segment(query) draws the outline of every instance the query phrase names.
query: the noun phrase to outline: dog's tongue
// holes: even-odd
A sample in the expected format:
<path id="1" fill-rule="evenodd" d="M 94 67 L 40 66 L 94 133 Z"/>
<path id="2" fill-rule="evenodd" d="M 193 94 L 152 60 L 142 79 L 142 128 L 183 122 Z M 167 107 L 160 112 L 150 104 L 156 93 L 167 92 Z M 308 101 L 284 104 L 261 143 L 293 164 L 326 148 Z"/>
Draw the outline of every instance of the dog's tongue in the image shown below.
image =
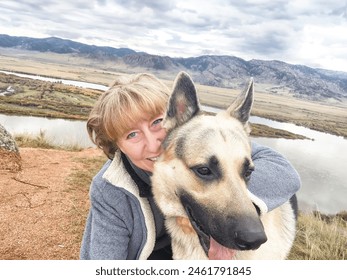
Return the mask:
<path id="1" fill-rule="evenodd" d="M 210 260 L 228 260 L 233 259 L 236 253 L 236 250 L 230 249 L 221 245 L 211 237 L 210 238 L 210 247 L 208 252 L 208 256 Z"/>

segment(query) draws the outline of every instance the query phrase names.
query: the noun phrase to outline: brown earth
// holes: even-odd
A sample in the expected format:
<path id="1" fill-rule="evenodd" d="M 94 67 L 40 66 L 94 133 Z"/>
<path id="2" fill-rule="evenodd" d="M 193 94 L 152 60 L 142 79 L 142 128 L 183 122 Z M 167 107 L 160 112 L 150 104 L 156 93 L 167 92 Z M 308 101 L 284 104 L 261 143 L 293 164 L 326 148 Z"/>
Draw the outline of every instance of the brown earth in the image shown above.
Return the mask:
<path id="1" fill-rule="evenodd" d="M 90 159 L 102 154 L 98 149 L 87 149 L 77 152 L 48 149 L 26 148 L 20 148 L 20 153 L 22 160 L 22 170 L 18 172 L 0 170 L 0 259 L 78 259 L 81 239 L 85 221 L 89 206 L 88 194 L 89 190 L 88 185 L 73 184 L 70 177 L 74 173 L 84 168 L 84 163 L 80 159 Z"/>
<path id="2" fill-rule="evenodd" d="M 0 170 L 6 170 L 16 172 L 21 170 L 21 158 L 19 154 L 19 153 L 11 151 L 6 150 L 0 147 Z"/>

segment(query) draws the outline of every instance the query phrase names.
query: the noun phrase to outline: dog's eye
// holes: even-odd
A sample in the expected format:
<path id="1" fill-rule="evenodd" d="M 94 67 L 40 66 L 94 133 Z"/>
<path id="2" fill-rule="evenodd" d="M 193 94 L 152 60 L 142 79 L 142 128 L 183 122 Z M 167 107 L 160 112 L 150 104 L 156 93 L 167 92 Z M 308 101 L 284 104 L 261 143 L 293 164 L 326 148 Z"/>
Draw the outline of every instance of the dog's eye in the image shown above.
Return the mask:
<path id="1" fill-rule="evenodd" d="M 252 173 L 254 170 L 254 166 L 249 159 L 246 158 L 244 161 L 242 170 L 241 175 L 244 179 L 245 181 L 249 181 Z"/>
<path id="2" fill-rule="evenodd" d="M 251 175 L 254 170 L 254 167 L 249 167 L 244 173 L 244 177 L 247 182 L 250 178 L 251 176 Z"/>
<path id="3" fill-rule="evenodd" d="M 203 166 L 199 166 L 201 167 L 193 167 L 192 169 L 196 175 L 202 179 L 205 179 L 210 180 L 214 178 L 214 176 L 212 172 L 209 167 Z"/>
<path id="4" fill-rule="evenodd" d="M 203 176 L 207 176 L 212 174 L 211 170 L 207 167 L 199 167 L 201 168 L 197 168 L 197 172 L 201 175 Z"/>

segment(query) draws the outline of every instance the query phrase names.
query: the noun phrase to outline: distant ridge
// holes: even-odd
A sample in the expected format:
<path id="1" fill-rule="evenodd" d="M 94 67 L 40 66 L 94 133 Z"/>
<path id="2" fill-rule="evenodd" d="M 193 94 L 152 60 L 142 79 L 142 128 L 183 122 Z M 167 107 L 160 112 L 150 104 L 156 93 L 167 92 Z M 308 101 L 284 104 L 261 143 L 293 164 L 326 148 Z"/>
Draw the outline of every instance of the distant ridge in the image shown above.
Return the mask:
<path id="1" fill-rule="evenodd" d="M 60 54 L 71 54 L 78 55 L 95 59 L 115 59 L 115 63 L 120 62 L 132 67 L 139 67 L 151 70 L 177 72 L 183 70 L 187 71 L 192 74 L 194 80 L 198 83 L 211 86 L 237 88 L 251 77 L 259 84 L 268 85 L 263 90 L 275 94 L 291 94 L 298 97 L 313 100 L 334 100 L 336 103 L 347 99 L 347 73 L 343 72 L 312 68 L 302 65 L 294 65 L 276 60 L 267 61 L 254 59 L 247 61 L 234 56 L 226 56 L 208 55 L 196 57 L 184 58 L 172 58 L 168 56 L 161 56 L 138 52 L 128 48 L 117 48 L 102 46 L 89 45 L 54 37 L 40 39 L 25 37 L 18 37 L 0 34 L 0 47 L 7 48 L 14 48 L 32 51 L 47 52 L 52 52 Z"/>
<path id="2" fill-rule="evenodd" d="M 102 47 L 93 45 L 89 45 L 69 40 L 59 38 L 55 37 L 43 38 L 42 39 L 26 37 L 19 37 L 0 34 L 0 46 L 8 48 L 16 48 L 33 51 L 46 52 L 51 52 L 63 54 L 74 54 L 89 55 L 93 57 L 104 57 L 102 56 L 111 57 L 121 57 L 127 55 L 136 54 L 136 51 L 126 48 L 122 48 Z"/>

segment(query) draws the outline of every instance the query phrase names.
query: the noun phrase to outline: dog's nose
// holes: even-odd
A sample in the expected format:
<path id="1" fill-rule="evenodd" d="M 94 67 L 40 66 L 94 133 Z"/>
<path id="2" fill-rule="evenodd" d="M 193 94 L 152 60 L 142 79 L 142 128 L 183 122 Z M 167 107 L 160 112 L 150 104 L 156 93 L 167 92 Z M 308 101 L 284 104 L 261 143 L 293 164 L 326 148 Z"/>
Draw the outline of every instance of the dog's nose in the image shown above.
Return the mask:
<path id="1" fill-rule="evenodd" d="M 262 231 L 258 232 L 247 232 L 237 231 L 239 232 L 235 232 L 235 243 L 239 248 L 239 250 L 254 250 L 259 248 L 261 244 L 265 243 L 267 240 L 266 234 Z"/>

